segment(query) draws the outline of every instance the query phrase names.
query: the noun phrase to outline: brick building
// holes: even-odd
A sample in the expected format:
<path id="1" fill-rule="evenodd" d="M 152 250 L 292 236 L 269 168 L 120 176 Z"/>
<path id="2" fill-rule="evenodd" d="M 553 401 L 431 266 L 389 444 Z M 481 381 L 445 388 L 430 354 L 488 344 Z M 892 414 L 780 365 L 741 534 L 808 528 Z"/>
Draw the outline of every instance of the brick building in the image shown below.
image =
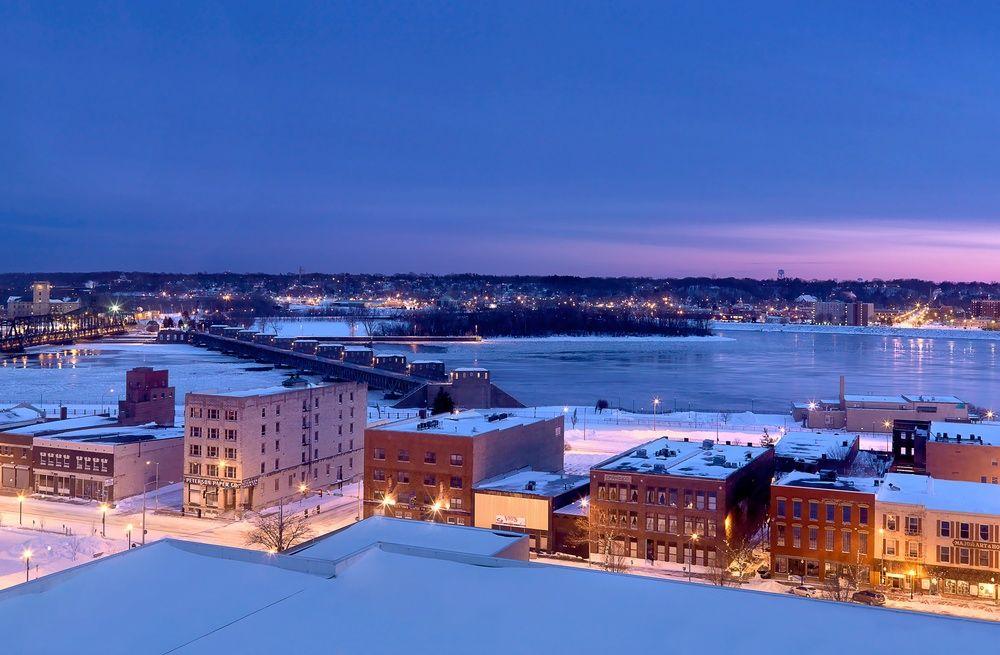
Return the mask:
<path id="1" fill-rule="evenodd" d="M 271 388 L 223 393 L 199 392 L 186 394 L 185 402 L 184 511 L 197 516 L 217 516 L 245 510 L 257 510 L 301 493 L 303 489 L 315 490 L 330 487 L 355 478 L 360 472 L 366 414 L 366 385 L 346 381 L 315 386 L 293 377 L 283 385 Z"/>
<path id="2" fill-rule="evenodd" d="M 996 484 L 1000 484 L 1000 425 L 942 421 L 895 421 L 893 431 L 893 472 L 925 474 L 937 479 Z"/>
<path id="3" fill-rule="evenodd" d="M 924 421 L 969 421 L 969 406 L 962 400 L 953 396 L 922 395 L 918 394 L 882 395 L 847 394 L 843 375 L 840 380 L 839 398 L 793 404 L 793 418 L 802 421 L 805 427 L 823 429 L 842 429 L 852 432 L 890 432 L 894 421 L 899 420 Z"/>
<path id="4" fill-rule="evenodd" d="M 154 370 L 148 367 L 137 367 L 126 372 L 125 398 L 118 402 L 119 409 L 118 420 L 121 425 L 140 425 L 152 423 L 162 426 L 173 426 L 175 421 L 175 389 L 169 385 L 169 375 L 167 370 Z"/>
<path id="5" fill-rule="evenodd" d="M 867 584 L 871 579 L 874 553 L 875 497 L 877 482 L 872 478 L 839 477 L 829 472 L 818 474 L 795 470 L 780 477 L 771 487 L 770 523 L 771 567 L 777 576 L 829 582 L 831 579 L 846 578 L 858 584 Z"/>
<path id="6" fill-rule="evenodd" d="M 766 517 L 771 479 L 774 471 L 773 451 L 769 449 L 716 444 L 713 440 L 693 442 L 660 438 L 604 461 L 591 469 L 591 496 L 589 514 L 592 531 L 605 535 L 612 530 L 622 553 L 631 558 L 710 566 L 723 565 L 718 554 L 725 551 L 726 543 L 734 543 L 758 530 Z M 599 536 L 592 545 L 592 552 L 597 552 L 597 544 L 607 541 Z"/>
<path id="7" fill-rule="evenodd" d="M 365 516 L 386 515 L 402 518 L 472 525 L 474 514 L 474 485 L 488 478 L 524 467 L 553 471 L 563 467 L 564 440 L 562 416 L 546 419 L 467 411 L 425 418 L 411 418 L 369 428 L 365 432 L 364 507 Z"/>

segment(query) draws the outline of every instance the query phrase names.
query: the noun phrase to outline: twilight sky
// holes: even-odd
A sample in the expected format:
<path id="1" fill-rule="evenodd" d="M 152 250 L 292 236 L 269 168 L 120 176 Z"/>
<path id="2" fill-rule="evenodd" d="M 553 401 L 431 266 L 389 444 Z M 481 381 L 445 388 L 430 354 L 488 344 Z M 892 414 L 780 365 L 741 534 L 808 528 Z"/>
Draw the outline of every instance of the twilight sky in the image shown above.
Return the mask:
<path id="1" fill-rule="evenodd" d="M 665 276 L 695 274 L 773 276 L 778 268 L 800 277 L 916 277 L 1000 280 L 1000 7 L 996 3 L 850 2 L 813 3 L 365 2 L 101 3 L 12 1 L 0 3 L 0 227 L 5 238 L 0 271 L 127 269 L 290 271 L 546 273 Z"/>

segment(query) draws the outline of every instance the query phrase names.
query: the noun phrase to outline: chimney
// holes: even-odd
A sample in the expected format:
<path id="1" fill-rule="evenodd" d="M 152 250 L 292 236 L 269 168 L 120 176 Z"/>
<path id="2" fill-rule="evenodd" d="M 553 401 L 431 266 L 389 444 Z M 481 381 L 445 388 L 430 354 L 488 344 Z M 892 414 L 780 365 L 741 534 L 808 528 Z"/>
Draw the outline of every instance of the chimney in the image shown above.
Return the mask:
<path id="1" fill-rule="evenodd" d="M 59 417 L 62 421 L 63 420 L 67 419 L 68 415 L 68 411 L 66 406 L 60 406 L 59 411 Z"/>

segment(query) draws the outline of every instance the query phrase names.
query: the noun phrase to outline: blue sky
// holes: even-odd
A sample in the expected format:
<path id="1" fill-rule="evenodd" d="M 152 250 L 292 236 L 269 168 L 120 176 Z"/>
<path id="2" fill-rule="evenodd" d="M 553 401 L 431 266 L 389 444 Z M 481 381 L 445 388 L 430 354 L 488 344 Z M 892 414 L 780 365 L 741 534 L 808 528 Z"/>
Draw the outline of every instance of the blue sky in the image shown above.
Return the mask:
<path id="1" fill-rule="evenodd" d="M 913 276 L 941 279 L 1000 279 L 1000 6 L 988 3 L 385 3 L 7 3 L 0 5 L 0 218 L 6 237 L 0 270 L 293 270 L 676 275 L 699 274 L 770 276 L 779 268 L 804 277 Z"/>

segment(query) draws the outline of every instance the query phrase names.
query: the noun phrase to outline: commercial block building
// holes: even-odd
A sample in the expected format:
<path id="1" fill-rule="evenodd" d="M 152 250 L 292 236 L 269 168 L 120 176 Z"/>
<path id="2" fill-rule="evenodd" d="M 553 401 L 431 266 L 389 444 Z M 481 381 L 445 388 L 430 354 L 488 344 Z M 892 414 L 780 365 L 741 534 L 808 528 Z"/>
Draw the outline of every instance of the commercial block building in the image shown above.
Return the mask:
<path id="1" fill-rule="evenodd" d="M 782 435 L 775 446 L 776 470 L 783 472 L 796 470 L 815 473 L 822 470 L 833 470 L 842 473 L 853 463 L 858 454 L 860 441 L 859 436 L 841 433 L 792 431 Z"/>
<path id="2" fill-rule="evenodd" d="M 770 522 L 771 567 L 777 576 L 807 580 L 827 581 L 845 578 L 858 584 L 868 584 L 871 580 L 875 548 L 873 532 L 876 524 L 875 497 L 878 482 L 872 478 L 841 477 L 829 471 L 819 474 L 802 471 L 795 471 L 782 475 L 771 487 Z"/>
<path id="3" fill-rule="evenodd" d="M 169 385 L 169 373 L 165 370 L 154 370 L 148 367 L 139 367 L 126 371 L 125 398 L 118 401 L 118 422 L 122 425 L 141 425 L 151 423 L 162 426 L 173 426 L 175 422 L 175 389 Z"/>
<path id="4" fill-rule="evenodd" d="M 517 532 L 529 535 L 531 549 L 536 551 L 551 552 L 556 549 L 556 511 L 589 496 L 590 490 L 589 477 L 585 475 L 569 475 L 557 472 L 546 472 L 529 468 L 511 472 L 483 480 L 474 486 L 474 523 L 476 527 Z"/>
<path id="5" fill-rule="evenodd" d="M 472 526 L 474 514 L 474 485 L 499 474 L 526 467 L 549 471 L 562 469 L 564 448 L 563 416 L 548 419 L 467 411 L 424 418 L 411 418 L 368 428 L 365 433 L 364 516 L 383 515 Z"/>
<path id="6" fill-rule="evenodd" d="M 821 429 L 840 429 L 852 432 L 891 432 L 894 420 L 932 421 L 970 421 L 968 404 L 957 397 L 913 394 L 899 395 L 880 395 L 846 394 L 844 377 L 840 378 L 840 394 L 837 399 L 812 401 L 793 405 L 793 418 L 803 421 L 805 427 Z"/>
<path id="7" fill-rule="evenodd" d="M 315 385 L 292 377 L 285 385 L 263 389 L 220 393 L 204 392 L 188 393 L 185 400 L 184 512 L 198 516 L 217 516 L 247 510 L 258 510 L 298 494 L 304 489 L 322 489 L 354 478 L 361 472 L 366 406 L 366 385 L 349 381 Z"/>
<path id="8" fill-rule="evenodd" d="M 890 586 L 903 589 L 913 588 L 925 592 L 996 598 L 1000 581 L 1000 485 L 937 479 L 924 475 L 891 473 L 886 476 L 876 495 L 876 520 L 879 526 L 877 550 L 883 581 Z"/>
<path id="9" fill-rule="evenodd" d="M 591 496 L 589 514 L 591 530 L 606 536 L 612 532 L 620 552 L 631 558 L 708 566 L 724 565 L 719 555 L 727 545 L 756 532 L 766 518 L 771 480 L 774 470 L 774 457 L 771 449 L 716 444 L 713 440 L 693 442 L 660 438 L 604 461 L 591 469 Z M 592 545 L 592 552 L 608 540 L 600 536 Z"/>

